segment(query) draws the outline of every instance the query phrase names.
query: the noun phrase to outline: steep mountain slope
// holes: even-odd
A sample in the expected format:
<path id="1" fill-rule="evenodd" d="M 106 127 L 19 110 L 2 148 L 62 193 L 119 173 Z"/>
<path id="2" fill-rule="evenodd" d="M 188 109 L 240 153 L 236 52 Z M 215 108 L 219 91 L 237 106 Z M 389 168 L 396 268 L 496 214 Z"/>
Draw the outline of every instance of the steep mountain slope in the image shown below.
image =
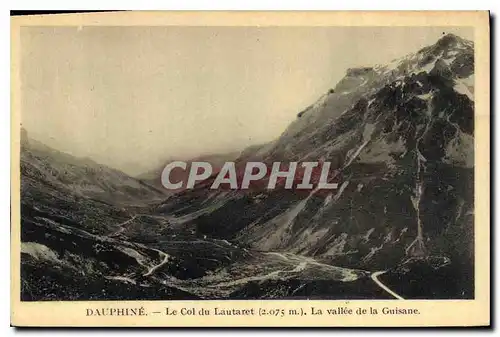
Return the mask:
<path id="1" fill-rule="evenodd" d="M 30 178 L 29 182 L 44 181 L 55 187 L 67 190 L 76 195 L 107 201 L 128 203 L 138 200 L 142 202 L 146 200 L 154 201 L 159 200 L 165 196 L 164 191 L 153 187 L 129 176 L 122 172 L 97 163 L 89 158 L 78 158 L 53 149 L 34 139 L 29 138 L 27 132 L 23 129 L 21 144 L 21 171 L 25 176 Z M 28 182 L 27 178 L 22 182 Z"/>
<path id="2" fill-rule="evenodd" d="M 395 275 L 410 275 L 407 266 L 416 265 L 433 271 L 440 269 L 452 283 L 457 283 L 457 296 L 472 296 L 473 255 L 474 93 L 474 51 L 472 43 L 453 35 L 446 35 L 433 45 L 383 66 L 349 69 L 337 86 L 300 114 L 278 140 L 265 148 L 251 150 L 259 153 L 258 157 L 270 162 L 283 160 L 304 161 L 322 160 L 331 162 L 340 169 L 341 184 L 339 189 L 328 195 L 312 192 L 308 195 L 300 195 L 292 191 L 216 192 L 199 189 L 182 195 L 159 206 L 158 213 L 195 214 L 192 221 L 201 233 L 230 240 L 265 251 L 285 251 L 313 257 L 327 263 L 353 268 L 374 269 L 394 269 Z M 247 150 L 245 160 L 250 161 Z"/>

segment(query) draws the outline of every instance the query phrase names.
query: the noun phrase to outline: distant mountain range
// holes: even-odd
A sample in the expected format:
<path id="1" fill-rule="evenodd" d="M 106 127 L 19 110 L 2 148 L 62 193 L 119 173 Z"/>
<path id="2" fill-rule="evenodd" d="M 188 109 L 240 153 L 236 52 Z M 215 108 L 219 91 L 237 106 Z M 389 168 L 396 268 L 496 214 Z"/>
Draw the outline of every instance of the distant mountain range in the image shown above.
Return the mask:
<path id="1" fill-rule="evenodd" d="M 59 189 L 64 189 L 78 196 L 96 198 L 113 202 L 121 201 L 123 202 L 137 200 L 159 200 L 164 198 L 164 192 L 127 175 L 120 171 L 95 162 L 89 158 L 78 158 L 51 148 L 36 140 L 28 138 L 28 133 L 24 130 L 21 151 L 21 170 L 23 174 L 24 182 L 31 184 L 43 183 Z"/>
<path id="2" fill-rule="evenodd" d="M 29 139 L 21 148 L 22 268 L 22 299 L 29 300 L 73 299 L 303 298 L 394 298 L 396 294 L 404 298 L 474 298 L 474 44 L 455 35 L 445 35 L 434 44 L 385 65 L 347 69 L 344 79 L 299 115 L 276 141 L 246 149 L 235 161 L 329 161 L 339 168 L 340 188 L 330 193 L 297 193 L 285 190 L 239 191 L 198 189 L 184 191 L 166 197 L 158 184 L 163 166 L 136 179 L 86 159 L 75 159 Z M 204 157 L 209 162 L 227 161 L 235 154 Z"/>
<path id="3" fill-rule="evenodd" d="M 172 158 L 166 161 L 160 166 L 147 172 L 141 174 L 135 177 L 139 180 L 143 181 L 151 185 L 161 189 L 164 189 L 166 194 L 168 192 L 163 186 L 161 182 L 161 176 L 164 168 L 168 164 L 174 161 L 183 161 L 189 164 L 193 162 L 207 162 L 212 164 L 214 170 L 221 168 L 225 162 L 229 161 L 233 161 L 238 158 L 241 152 L 239 151 L 230 152 L 221 154 L 208 154 L 186 159 L 187 158 Z M 185 176 L 185 172 L 182 170 L 172 170 L 171 175 L 172 181 L 176 181 L 181 180 Z"/>

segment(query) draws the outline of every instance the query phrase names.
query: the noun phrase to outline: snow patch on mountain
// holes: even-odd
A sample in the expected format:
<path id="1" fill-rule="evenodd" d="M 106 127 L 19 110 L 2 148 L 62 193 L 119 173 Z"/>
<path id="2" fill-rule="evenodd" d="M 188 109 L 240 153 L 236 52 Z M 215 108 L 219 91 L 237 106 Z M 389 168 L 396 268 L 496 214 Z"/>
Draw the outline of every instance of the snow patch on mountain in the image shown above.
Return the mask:
<path id="1" fill-rule="evenodd" d="M 454 90 L 462 94 L 467 95 L 467 96 L 470 100 L 474 101 L 474 75 L 472 75 L 468 77 L 463 79 L 456 79 L 455 81 Z"/>
<path id="2" fill-rule="evenodd" d="M 457 134 L 448 144 L 445 149 L 446 153 L 444 161 L 448 163 L 465 167 L 470 168 L 474 168 L 474 140 L 473 136 L 463 132 L 461 130 L 457 130 Z"/>
<path id="3" fill-rule="evenodd" d="M 62 263 L 57 254 L 52 250 L 45 245 L 34 242 L 21 242 L 21 253 L 27 254 L 31 256 L 37 260 L 47 261 L 51 261 L 57 263 Z"/>

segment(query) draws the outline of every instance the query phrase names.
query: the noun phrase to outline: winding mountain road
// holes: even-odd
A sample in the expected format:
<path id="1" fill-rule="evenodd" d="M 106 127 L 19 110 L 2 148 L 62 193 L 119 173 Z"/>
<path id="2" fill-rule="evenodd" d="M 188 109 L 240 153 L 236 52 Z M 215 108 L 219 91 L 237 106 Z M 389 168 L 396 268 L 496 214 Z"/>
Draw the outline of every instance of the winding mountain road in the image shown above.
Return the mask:
<path id="1" fill-rule="evenodd" d="M 166 264 L 169 260 L 170 256 L 164 252 L 160 250 L 149 247 L 151 249 L 159 253 L 159 255 L 163 257 L 162 261 L 159 263 L 150 267 L 138 260 L 139 264 L 147 268 L 148 268 L 147 272 L 142 275 L 145 276 L 149 276 L 153 274 L 156 270 Z M 118 229 L 114 232 L 108 235 L 108 237 L 116 237 L 126 229 L 126 225 L 133 221 L 138 217 L 149 216 L 153 218 L 160 218 L 164 219 L 164 217 L 155 216 L 151 216 L 147 214 L 136 214 L 129 219 L 119 224 L 118 225 Z"/>
<path id="2" fill-rule="evenodd" d="M 126 225 L 136 219 L 138 217 L 143 215 L 140 214 L 136 214 L 129 219 L 119 224 L 118 225 L 118 230 L 108 235 L 108 237 L 116 237 L 126 229 L 125 225 Z"/>
<path id="3" fill-rule="evenodd" d="M 371 279 L 380 287 L 388 293 L 397 299 L 402 300 L 404 300 L 404 298 L 397 294 L 382 283 L 378 278 L 378 276 L 383 274 L 387 272 L 385 271 L 378 271 L 371 274 Z"/>
<path id="4" fill-rule="evenodd" d="M 169 255 L 157 249 L 151 248 L 152 249 L 156 251 L 161 255 L 163 256 L 163 260 L 158 264 L 151 267 L 143 276 L 149 276 L 153 274 L 157 269 L 161 267 L 169 261 Z"/>

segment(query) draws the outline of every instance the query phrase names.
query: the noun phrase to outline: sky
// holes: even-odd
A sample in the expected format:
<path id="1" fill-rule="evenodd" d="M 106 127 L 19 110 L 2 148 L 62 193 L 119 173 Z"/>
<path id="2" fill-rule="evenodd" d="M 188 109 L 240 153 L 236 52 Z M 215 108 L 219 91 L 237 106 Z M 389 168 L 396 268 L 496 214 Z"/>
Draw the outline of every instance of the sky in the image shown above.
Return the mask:
<path id="1" fill-rule="evenodd" d="M 316 100 L 343 77 L 347 68 L 387 63 L 435 42 L 444 33 L 453 33 L 473 41 L 473 30 L 458 27 L 174 27 L 25 27 L 21 29 L 21 121 L 29 136 L 61 151 L 80 157 L 88 157 L 132 175 L 138 175 L 154 168 L 172 158 L 182 159 L 210 153 L 223 153 L 270 141 L 278 137 L 299 112 Z"/>

